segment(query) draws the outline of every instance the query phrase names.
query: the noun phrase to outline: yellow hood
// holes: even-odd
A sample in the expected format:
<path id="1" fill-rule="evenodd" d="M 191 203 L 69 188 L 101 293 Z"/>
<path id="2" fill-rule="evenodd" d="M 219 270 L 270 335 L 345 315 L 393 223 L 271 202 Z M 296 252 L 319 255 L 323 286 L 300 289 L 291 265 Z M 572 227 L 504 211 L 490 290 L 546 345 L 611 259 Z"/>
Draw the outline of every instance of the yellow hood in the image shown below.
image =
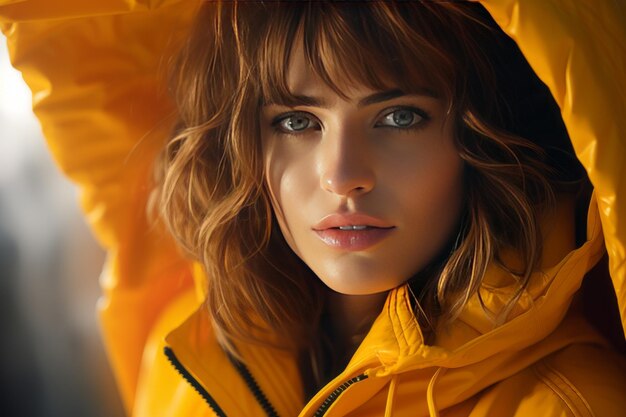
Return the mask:
<path id="1" fill-rule="evenodd" d="M 85 215 L 110 255 L 101 278 L 104 292 L 100 308 L 107 347 L 128 410 L 150 409 L 143 391 L 168 385 L 162 379 L 159 386 L 150 368 L 160 353 L 155 350 L 160 340 L 175 327 L 167 342 L 197 371 L 199 380 L 223 394 L 224 402 L 239 411 L 245 406 L 232 395 L 239 388 L 236 375 L 224 368 L 224 377 L 217 378 L 196 358 L 211 350 L 210 331 L 197 313 L 179 326 L 199 305 L 203 294 L 183 295 L 193 290 L 193 277 L 202 282 L 203 276 L 179 255 L 170 239 L 157 228 L 149 227 L 145 213 L 151 162 L 169 132 L 174 116 L 163 82 L 166 63 L 185 34 L 199 0 L 134 1 L 130 0 L 0 0 L 0 24 L 8 40 L 13 65 L 21 71 L 33 93 L 34 107 L 53 154 L 62 170 L 81 187 L 81 200 Z M 305 412 L 319 405 L 331 387 L 364 372 L 368 380 L 354 384 L 332 408 L 334 415 L 342 415 L 368 398 L 381 398 L 388 411 L 409 392 L 425 392 L 429 401 L 420 415 L 436 415 L 435 408 L 459 404 L 476 392 L 572 342 L 598 339 L 574 313 L 562 319 L 585 273 L 598 261 L 606 247 L 612 283 L 617 297 L 622 323 L 626 323 L 626 165 L 626 76 L 626 7 L 615 1 L 523 0 L 484 0 L 484 5 L 503 29 L 516 41 L 539 77 L 547 84 L 559 105 L 575 149 L 595 188 L 595 199 L 589 207 L 588 242 L 576 251 L 569 243 L 556 239 L 546 260 L 544 275 L 535 277 L 511 321 L 494 331 L 473 299 L 452 331 L 441 336 L 435 348 L 421 344 L 421 335 L 410 314 L 404 288 L 391 292 L 385 308 L 346 371 L 313 399 Z M 253 374 L 269 375 L 263 387 L 287 416 L 302 405 L 297 383 L 287 389 L 279 384 L 280 376 L 293 381 L 294 360 L 280 353 L 242 348 L 251 359 Z M 484 293 L 488 307 L 495 309 L 507 292 L 506 280 L 492 267 Z M 555 225 L 554 230 L 566 230 L 567 225 Z M 362 407 L 358 415 L 368 415 Z"/>
<path id="2" fill-rule="evenodd" d="M 577 156 L 585 167 L 594 186 L 609 260 L 609 269 L 617 296 L 623 328 L 626 332 L 626 203 L 626 141 L 624 137 L 626 122 L 626 6 L 617 1 L 538 1 L 488 0 L 482 2 L 504 31 L 515 40 L 539 78 L 547 85 L 559 106 Z"/>

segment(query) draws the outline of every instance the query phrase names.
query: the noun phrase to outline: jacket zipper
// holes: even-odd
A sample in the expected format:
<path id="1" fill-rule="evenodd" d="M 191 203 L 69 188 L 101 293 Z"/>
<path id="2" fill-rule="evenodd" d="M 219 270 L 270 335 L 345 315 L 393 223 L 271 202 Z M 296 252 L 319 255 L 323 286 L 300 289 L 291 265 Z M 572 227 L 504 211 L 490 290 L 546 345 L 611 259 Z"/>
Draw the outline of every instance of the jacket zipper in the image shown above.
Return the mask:
<path id="1" fill-rule="evenodd" d="M 206 390 L 189 372 L 181 363 L 175 355 L 172 349 L 165 346 L 164 351 L 165 355 L 173 366 L 186 381 L 199 393 L 213 411 L 218 417 L 227 417 L 223 410 L 219 406 L 217 403 Z"/>
<path id="2" fill-rule="evenodd" d="M 204 387 L 191 374 L 182 364 L 175 355 L 173 351 L 170 347 L 164 347 L 165 354 L 170 362 L 179 373 L 203 398 L 218 417 L 227 417 L 225 413 Z M 253 395 L 268 417 L 279 417 L 276 411 L 267 398 L 246 366 L 228 354 L 229 359 L 240 375 Z"/>
<path id="3" fill-rule="evenodd" d="M 268 417 L 279 417 L 277 413 L 257 383 L 255 379 L 247 367 L 241 362 L 236 359 L 232 355 L 228 354 L 229 359 L 240 375 L 243 379 L 257 401 Z"/>
<path id="4" fill-rule="evenodd" d="M 170 362 L 179 373 L 202 397 L 217 416 L 222 417 L 227 417 L 224 412 L 210 394 L 206 390 L 189 372 L 180 362 L 170 347 L 165 347 L 164 352 Z M 268 416 L 269 417 L 278 417 L 278 415 L 269 401 L 246 366 L 229 355 L 229 359 L 243 379 L 257 401 Z M 368 378 L 367 374 L 361 374 L 348 380 L 338 387 L 327 397 L 314 414 L 314 417 L 320 417 L 324 416 L 330 407 L 344 391 L 352 385 Z"/>
<path id="5" fill-rule="evenodd" d="M 325 415 L 329 408 L 346 389 L 355 383 L 359 382 L 368 378 L 367 374 L 362 374 L 352 378 L 341 385 L 337 388 L 328 396 L 315 413 L 313 417 L 320 417 Z"/>

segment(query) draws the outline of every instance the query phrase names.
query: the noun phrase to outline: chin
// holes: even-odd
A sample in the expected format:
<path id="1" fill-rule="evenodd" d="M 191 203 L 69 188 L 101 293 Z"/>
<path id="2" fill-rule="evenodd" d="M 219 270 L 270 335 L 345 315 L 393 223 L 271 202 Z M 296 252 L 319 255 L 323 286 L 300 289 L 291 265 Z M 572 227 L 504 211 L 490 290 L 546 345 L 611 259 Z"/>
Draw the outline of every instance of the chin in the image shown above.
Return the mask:
<path id="1" fill-rule="evenodd" d="M 324 284 L 334 291 L 346 295 L 371 295 L 389 291 L 403 284 L 406 280 L 391 279 L 390 277 L 372 276 L 371 272 L 367 274 L 354 274 L 354 272 L 348 274 L 332 275 L 318 275 Z"/>

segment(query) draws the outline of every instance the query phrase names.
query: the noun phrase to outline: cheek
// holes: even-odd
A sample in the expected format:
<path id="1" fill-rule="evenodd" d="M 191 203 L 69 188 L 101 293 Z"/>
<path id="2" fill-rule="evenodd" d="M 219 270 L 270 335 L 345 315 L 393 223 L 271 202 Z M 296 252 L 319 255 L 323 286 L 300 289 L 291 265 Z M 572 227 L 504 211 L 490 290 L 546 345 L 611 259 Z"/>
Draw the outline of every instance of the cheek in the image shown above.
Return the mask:
<path id="1" fill-rule="evenodd" d="M 422 211 L 428 211 L 432 214 L 445 217 L 451 217 L 458 211 L 463 199 L 464 167 L 460 159 L 450 158 L 443 161 L 420 177 L 416 178 L 414 184 L 418 184 L 417 192 L 413 194 L 414 205 L 422 206 Z"/>
<path id="2" fill-rule="evenodd" d="M 400 218 L 404 220 L 403 227 L 408 233 L 400 234 L 402 242 L 399 258 L 413 274 L 425 266 L 444 249 L 456 233 L 463 208 L 464 196 L 464 164 L 450 140 L 446 146 L 434 152 L 424 152 L 428 157 L 398 162 L 396 166 L 397 177 L 388 177 L 393 190 L 385 199 L 390 205 L 401 208 Z"/>
<path id="3" fill-rule="evenodd" d="M 424 198 L 420 203 L 424 207 L 423 211 L 424 215 L 423 223 L 426 227 L 426 233 L 432 239 L 431 256 L 436 256 L 449 241 L 453 239 L 458 229 L 464 202 L 464 165 L 460 158 L 451 158 L 442 165 L 443 169 L 437 169 L 430 182 L 424 185 Z"/>
<path id="4" fill-rule="evenodd" d="M 457 161 L 457 165 L 452 165 L 448 165 L 449 169 L 439 172 L 439 175 L 435 176 L 430 183 L 425 185 L 423 199 L 419 202 L 424 208 L 422 211 L 426 217 L 423 221 L 430 233 L 434 242 L 438 242 L 439 247 L 443 245 L 452 237 L 451 235 L 455 232 L 459 222 L 464 201 L 463 178 L 464 169 L 462 163 Z M 454 164 L 455 161 L 450 161 L 450 164 Z"/>
<path id="5" fill-rule="evenodd" d="M 279 146 L 270 143 L 264 150 L 265 176 L 265 183 L 270 196 L 273 210 L 282 233 L 286 241 L 295 253 L 299 254 L 294 238 L 294 232 L 310 226 L 301 215 L 303 204 L 315 191 L 316 182 L 314 164 L 305 156 L 288 148 Z"/>

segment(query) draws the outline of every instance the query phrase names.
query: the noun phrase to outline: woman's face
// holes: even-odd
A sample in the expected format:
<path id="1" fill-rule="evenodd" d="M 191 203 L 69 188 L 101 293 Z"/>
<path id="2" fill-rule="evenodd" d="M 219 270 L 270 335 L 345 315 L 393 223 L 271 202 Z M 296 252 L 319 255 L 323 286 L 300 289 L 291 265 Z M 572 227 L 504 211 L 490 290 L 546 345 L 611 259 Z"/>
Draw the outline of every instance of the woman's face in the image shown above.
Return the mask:
<path id="1" fill-rule="evenodd" d="M 302 104 L 293 107 L 272 103 L 262 107 L 261 131 L 267 185 L 276 217 L 286 241 L 292 249 L 328 287 L 343 294 L 362 295 L 383 292 L 398 286 L 429 264 L 456 232 L 463 199 L 463 164 L 454 145 L 452 118 L 446 118 L 445 104 L 425 87 L 419 95 L 407 95 L 398 90 L 376 91 L 363 87 L 348 90 L 349 99 L 341 98 L 308 68 L 301 51 L 296 49 L 292 55 L 288 73 L 288 85 L 292 94 L 303 97 Z"/>

